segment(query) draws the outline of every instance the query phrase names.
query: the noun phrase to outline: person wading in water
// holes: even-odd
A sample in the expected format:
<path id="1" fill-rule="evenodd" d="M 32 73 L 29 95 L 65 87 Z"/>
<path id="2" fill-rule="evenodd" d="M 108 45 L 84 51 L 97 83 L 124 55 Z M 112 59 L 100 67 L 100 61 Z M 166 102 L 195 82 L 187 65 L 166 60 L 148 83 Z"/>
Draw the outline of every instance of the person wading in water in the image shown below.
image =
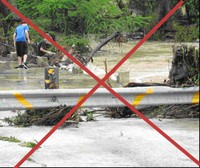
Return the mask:
<path id="1" fill-rule="evenodd" d="M 18 26 L 17 26 L 13 35 L 13 41 L 14 45 L 16 48 L 18 60 L 18 67 L 14 67 L 17 68 L 23 68 L 28 69 L 27 63 L 26 63 L 28 55 L 27 56 L 28 51 L 28 47 L 27 43 L 30 44 L 30 40 L 28 30 L 29 32 L 29 28 L 27 24 L 24 20 L 21 20 L 21 24 Z"/>

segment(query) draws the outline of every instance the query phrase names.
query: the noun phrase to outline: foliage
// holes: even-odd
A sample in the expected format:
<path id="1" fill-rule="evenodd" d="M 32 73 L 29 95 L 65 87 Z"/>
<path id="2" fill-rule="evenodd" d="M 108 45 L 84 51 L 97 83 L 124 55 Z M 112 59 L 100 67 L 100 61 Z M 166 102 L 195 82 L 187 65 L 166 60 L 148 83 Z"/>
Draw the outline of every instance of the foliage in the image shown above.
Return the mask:
<path id="1" fill-rule="evenodd" d="M 147 16 L 151 14 L 153 10 L 154 11 L 156 10 L 157 2 L 154 0 L 136 0 L 132 1 L 130 0 L 129 3 L 129 8 L 135 9 L 138 11 L 136 12 L 143 15 L 141 16 Z"/>
<path id="2" fill-rule="evenodd" d="M 75 48 L 82 53 L 83 51 L 84 53 L 87 45 L 88 47 L 89 41 L 85 38 L 80 36 L 74 35 L 69 35 L 71 36 L 61 37 L 59 39 L 59 43 L 63 46 L 67 48 L 70 48 L 73 44 L 77 47 Z"/>
<path id="3" fill-rule="evenodd" d="M 192 24 L 198 24 L 199 26 L 199 6 L 200 8 L 199 4 L 199 0 L 188 0 L 183 4 L 185 4 L 187 15 L 190 15 L 187 17 L 191 17 L 189 18 L 191 23 Z"/>
<path id="4" fill-rule="evenodd" d="M 9 123 L 10 124 L 18 126 L 25 127 L 33 125 L 44 125 L 48 126 L 57 124 L 71 109 L 71 107 L 61 106 L 59 107 L 44 109 L 36 109 L 26 110 L 26 111 L 22 113 L 18 113 L 18 115 L 10 118 L 6 118 L 4 121 Z M 82 120 L 81 119 L 78 113 L 76 112 L 68 119 L 76 122 L 74 123 L 77 123 Z M 29 145 L 31 145 L 30 142 Z"/>
<path id="5" fill-rule="evenodd" d="M 35 139 L 34 142 L 22 142 L 18 139 L 14 137 L 11 136 L 9 137 L 0 136 L 0 140 L 9 142 L 20 143 L 19 145 L 23 147 L 27 147 L 32 148 L 38 143 Z"/>
<path id="6" fill-rule="evenodd" d="M 95 120 L 93 114 L 93 112 L 87 112 L 86 115 L 87 115 L 86 120 L 89 121 L 94 121 Z"/>
<path id="7" fill-rule="evenodd" d="M 0 136 L 0 140 L 5 141 L 19 143 L 17 142 L 22 142 L 20 140 L 16 139 L 16 138 L 11 136 L 9 137 Z"/>
<path id="8" fill-rule="evenodd" d="M 119 9 L 116 3 L 110 0 L 89 0 L 91 1 L 85 0 L 36 0 L 28 2 L 24 0 L 17 1 L 17 5 L 20 11 L 25 15 L 30 18 L 35 20 L 35 23 L 42 27 L 43 27 L 47 30 L 54 30 L 58 31 L 67 35 L 72 34 L 102 33 L 109 34 L 112 32 L 119 30 L 124 31 L 133 31 L 137 27 L 141 27 L 149 22 L 149 17 L 145 17 L 137 16 L 134 17 L 128 13 L 128 6 L 122 10 Z"/>
<path id="9" fill-rule="evenodd" d="M 62 33 L 63 35 L 70 36 L 74 34 L 81 36 L 88 34 L 102 34 L 106 36 L 116 31 L 129 32 L 133 32 L 139 28 L 144 29 L 148 32 L 153 26 L 157 21 L 159 17 L 158 11 L 159 5 L 162 2 L 158 0 L 148 0 L 150 1 L 142 0 L 34 0 L 30 1 L 24 0 L 10 0 L 8 1 L 21 11 L 24 15 L 30 19 L 44 31 L 53 31 L 57 33 Z M 184 6 L 186 10 L 186 15 L 188 20 L 190 24 L 199 24 L 199 0 L 188 0 L 184 2 Z M 14 27 L 13 21 L 11 21 L 15 16 L 12 12 L 9 14 L 5 11 L 1 10 L 0 13 L 3 17 L 0 17 L 1 22 L 5 23 L 3 27 L 5 36 L 9 35 L 11 40 Z M 39 37 L 36 32 L 31 28 L 31 36 L 34 37 L 34 41 L 38 41 Z M 180 0 L 169 0 L 168 4 L 172 7 Z M 194 30 L 196 35 L 196 28 L 195 30 Z M 157 38 L 160 38 L 159 34 Z"/>
<path id="10" fill-rule="evenodd" d="M 34 142 L 23 142 L 19 144 L 20 146 L 25 147 L 33 148 L 38 142 L 36 141 Z"/>
<path id="11" fill-rule="evenodd" d="M 43 1 L 41 0 L 26 1 L 24 0 L 17 0 L 16 3 L 17 7 L 25 16 L 33 19 L 34 18 L 38 17 L 37 13 L 38 15 L 37 5 L 41 3 Z"/>
<path id="12" fill-rule="evenodd" d="M 178 31 L 176 32 L 175 37 L 175 41 L 178 42 L 192 42 L 198 39 L 199 37 L 199 26 L 195 25 L 186 26 L 182 26 L 176 23 L 173 26 L 174 29 Z"/>

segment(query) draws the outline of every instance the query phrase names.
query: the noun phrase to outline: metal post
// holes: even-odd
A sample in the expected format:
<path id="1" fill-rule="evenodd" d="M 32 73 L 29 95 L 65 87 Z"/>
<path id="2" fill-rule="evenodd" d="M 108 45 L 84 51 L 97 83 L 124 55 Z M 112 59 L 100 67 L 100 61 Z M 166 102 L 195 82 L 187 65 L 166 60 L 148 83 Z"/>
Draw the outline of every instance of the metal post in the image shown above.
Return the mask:
<path id="1" fill-rule="evenodd" d="M 129 81 L 130 76 L 129 71 L 120 71 L 118 75 L 118 82 L 124 85 L 126 85 L 130 82 Z"/>
<path id="2" fill-rule="evenodd" d="M 45 68 L 45 89 L 59 89 L 59 69 L 57 68 Z"/>

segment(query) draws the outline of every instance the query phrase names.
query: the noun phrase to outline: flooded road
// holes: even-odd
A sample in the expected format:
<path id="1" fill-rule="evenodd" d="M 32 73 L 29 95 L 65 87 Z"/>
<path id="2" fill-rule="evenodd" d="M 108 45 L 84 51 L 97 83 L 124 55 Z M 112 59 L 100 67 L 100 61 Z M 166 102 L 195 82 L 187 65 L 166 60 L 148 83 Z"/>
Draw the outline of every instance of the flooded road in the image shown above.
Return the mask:
<path id="1" fill-rule="evenodd" d="M 0 67 L 2 70 L 0 74 L 0 90 L 29 90 L 34 89 L 32 90 L 39 89 L 43 89 L 45 88 L 44 84 L 45 74 L 45 68 L 43 67 L 36 67 L 36 65 L 29 65 L 30 68 L 26 70 L 27 69 L 15 69 L 16 63 L 14 62 L 3 62 L 5 63 L 0 63 Z M 84 74 L 73 74 L 65 70 L 60 69 L 59 72 L 59 81 L 60 89 L 75 88 L 93 87 L 96 82 L 88 75 Z"/>
<path id="2" fill-rule="evenodd" d="M 96 166 L 116 167 L 199 167 L 193 161 L 142 120 L 134 118 L 114 119 L 106 118 L 101 116 L 95 118 L 98 120 L 94 122 L 81 122 L 78 127 L 73 127 L 60 128 L 37 150 L 34 153 L 22 166 L 31 167 L 58 167 L 62 166 L 85 167 L 98 167 Z M 129 72 L 129 82 L 163 82 L 163 80 L 168 78 L 172 57 L 172 47 L 173 43 L 147 42 L 119 68 L 115 74 L 116 76 L 121 72 Z M 0 62 L 0 90 L 15 90 L 44 89 L 44 68 L 31 65 L 29 69 L 14 69 L 18 62 Z M 199 119 L 165 119 L 161 120 L 155 119 L 150 120 L 160 128 L 198 160 L 199 156 Z M 101 79 L 104 75 L 105 66 L 104 62 L 106 58 L 109 71 L 130 51 L 137 42 L 122 43 L 122 47 L 118 47 L 118 44 L 112 43 L 102 48 L 102 51 L 97 53 L 94 58 L 94 63 L 87 67 L 97 74 Z M 0 111 L 0 132 L 0 136 L 8 137 L 12 136 L 23 141 L 39 141 L 53 128 L 49 127 L 35 126 L 24 128 L 10 126 L 1 120 L 7 117 L 16 115 L 16 112 L 6 111 Z M 30 148 L 20 146 L 16 143 L 0 141 L 0 167 L 14 167 L 30 150 Z M 65 70 L 59 69 L 59 89 L 76 88 L 92 88 L 97 82 L 86 74 L 73 74 Z M 122 85 L 115 83 L 113 87 L 122 87 Z M 94 67 L 97 67 L 95 71 Z"/>
<path id="3" fill-rule="evenodd" d="M 149 42 L 145 44 L 133 55 L 122 65 L 119 68 L 115 73 L 115 79 L 120 72 L 125 72 L 129 75 L 126 81 L 127 83 L 123 83 L 123 85 L 127 84 L 129 82 L 161 82 L 168 77 L 170 66 L 170 62 L 172 58 L 172 44 L 168 43 Z M 22 69 L 16 69 L 13 67 L 17 66 L 17 61 L 13 62 L 0 62 L 0 70 L 1 68 L 0 77 L 0 90 L 29 89 L 44 89 L 44 74 L 45 70 L 41 67 L 36 67 L 36 65 L 29 65 L 30 68 L 28 70 Z M 116 43 L 112 43 L 102 48 L 102 51 L 98 52 L 94 57 L 94 63 L 88 65 L 88 69 L 92 70 L 93 67 L 97 67 L 99 69 L 93 72 L 100 78 L 104 77 L 105 73 L 105 65 L 104 61 L 106 60 L 108 72 L 128 53 L 137 42 L 129 42 L 125 43 L 120 47 Z M 59 69 L 59 84 L 61 89 L 70 88 L 91 88 L 97 83 L 89 75 L 85 74 L 73 74 L 65 70 Z M 114 82 L 112 87 L 122 87 L 122 85 L 117 84 Z"/>
<path id="4" fill-rule="evenodd" d="M 164 79 L 168 79 L 169 71 L 171 67 L 171 63 L 173 56 L 172 47 L 175 43 L 165 42 L 146 42 L 125 62 L 121 65 L 115 73 L 111 81 L 115 80 L 112 84 L 113 87 L 122 87 L 122 85 L 125 85 L 130 82 L 154 82 L 163 83 Z M 16 69 L 13 67 L 17 66 L 17 62 L 0 62 L 0 90 L 27 89 L 44 89 L 44 67 L 39 67 L 30 64 L 28 70 L 22 69 Z M 105 46 L 99 51 L 95 55 L 93 64 L 88 64 L 87 68 L 100 78 L 103 78 L 105 74 L 105 60 L 107 64 L 107 68 L 108 72 L 135 46 L 138 41 L 130 41 L 132 42 L 123 43 L 121 47 L 116 43 L 112 43 L 112 42 Z M 59 84 L 61 89 L 74 88 L 92 88 L 97 82 L 91 77 L 87 74 L 73 74 L 65 70 L 59 69 Z M 116 78 L 119 74 L 124 72 L 129 75 L 127 75 L 126 79 L 122 84 L 116 83 Z M 94 48 L 98 44 L 94 42 L 90 45 Z M 198 43 L 192 43 L 188 45 L 193 45 L 198 46 Z"/>

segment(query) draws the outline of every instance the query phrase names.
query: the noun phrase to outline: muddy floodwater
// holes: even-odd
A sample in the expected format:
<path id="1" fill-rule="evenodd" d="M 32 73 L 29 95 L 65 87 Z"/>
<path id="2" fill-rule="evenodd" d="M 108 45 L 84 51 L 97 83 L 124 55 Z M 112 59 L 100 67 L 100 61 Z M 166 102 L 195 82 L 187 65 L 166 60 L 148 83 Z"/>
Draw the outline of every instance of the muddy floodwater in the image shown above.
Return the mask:
<path id="1" fill-rule="evenodd" d="M 124 63 L 123 63 L 115 73 L 115 78 L 120 74 L 126 74 L 126 79 L 120 84 L 113 81 L 113 87 L 121 87 L 129 82 L 163 82 L 164 79 L 167 79 L 171 63 L 172 57 L 172 47 L 173 43 L 147 42 L 142 46 Z M 44 67 L 39 67 L 30 64 L 28 70 L 22 69 L 16 69 L 13 67 L 17 66 L 17 61 L 2 62 L 1 60 L 0 65 L 0 90 L 25 89 L 44 89 L 44 74 L 45 72 Z M 110 43 L 102 48 L 101 50 L 95 54 L 93 64 L 89 64 L 88 67 L 90 70 L 94 70 L 94 66 L 97 69 L 93 72 L 100 78 L 104 77 L 105 73 L 101 73 L 105 70 L 105 62 L 106 60 L 108 72 L 109 71 L 137 44 L 137 41 L 133 42 L 123 43 L 121 47 L 116 43 Z M 65 70 L 59 69 L 59 88 L 63 89 L 70 88 L 90 88 L 94 86 L 97 82 L 93 79 L 87 74 L 73 74 Z M 98 44 L 93 42 L 92 47 L 94 47 Z"/>
<path id="2" fill-rule="evenodd" d="M 160 167 L 197 167 L 197 164 L 167 140 L 141 119 L 133 118 L 126 118 L 120 119 L 106 118 L 100 114 L 100 116 L 95 116 L 96 122 L 87 122 L 83 117 L 83 122 L 79 123 L 78 127 L 68 127 L 60 128 L 37 150 L 30 157 L 22 166 L 29 167 L 58 167 L 62 166 L 81 167 L 100 167 Z M 162 42 L 146 42 L 114 73 L 110 80 L 113 87 L 121 87 L 129 82 L 158 82 L 162 83 L 168 76 L 173 56 L 172 47 L 174 43 Z M 4 62 L 0 61 L 0 90 L 24 90 L 45 89 L 44 82 L 45 68 L 30 64 L 28 69 L 14 69 L 18 62 Z M 164 119 L 160 120 L 155 118 L 150 120 L 155 124 L 187 151 L 195 158 L 199 159 L 199 119 Z M 137 41 L 133 42 L 123 43 L 121 47 L 114 43 L 110 43 L 102 48 L 94 57 L 94 63 L 89 63 L 87 67 L 96 75 L 101 79 L 105 74 L 105 62 L 106 60 L 108 72 L 137 44 Z M 10 126 L 2 120 L 6 117 L 14 116 L 18 113 L 9 111 L 2 111 L 0 114 L 0 136 L 7 137 L 14 137 L 24 142 L 39 142 L 51 129 L 51 127 L 42 126 L 20 127 L 16 127 Z M 13 143 L 4 141 L 0 141 L 0 158 L 0 167 L 12 167 L 18 163 L 30 150 L 30 148 L 22 147 L 17 143 Z M 76 88 L 92 88 L 97 82 L 86 73 L 78 74 L 73 74 L 67 70 L 59 69 L 59 89 Z M 93 42 L 91 46 L 96 47 L 97 43 Z M 126 79 L 120 80 L 116 80 L 118 77 Z"/>
<path id="3" fill-rule="evenodd" d="M 45 87 L 44 83 L 45 75 L 45 68 L 43 67 L 30 67 L 28 70 L 24 69 L 14 69 L 14 66 L 16 66 L 16 63 L 12 62 L 7 62 L 5 63 L 1 63 L 0 66 L 3 70 L 1 73 L 0 80 L 1 84 L 0 85 L 0 90 L 14 90 L 14 89 L 18 90 L 22 90 L 27 89 L 25 90 L 44 89 Z M 67 70 L 59 70 L 59 83 L 60 87 L 59 88 L 67 89 L 68 88 L 82 88 L 90 86 L 91 88 L 95 83 L 95 82 L 89 75 L 79 74 L 81 75 L 76 75 L 66 71 Z M 5 69 L 8 68 L 9 66 L 9 69 Z"/>
<path id="4" fill-rule="evenodd" d="M 112 87 L 121 87 L 131 82 L 156 82 L 161 83 L 168 78 L 169 71 L 171 67 L 171 63 L 173 56 L 172 47 L 176 43 L 162 42 L 146 42 L 127 60 L 121 65 L 113 75 L 110 80 Z M 13 67 L 17 66 L 17 61 L 12 61 L 6 62 L 0 61 L 0 90 L 29 89 L 44 89 L 44 85 L 45 67 L 38 67 L 35 65 L 29 65 L 30 69 L 16 69 Z M 100 78 L 103 78 L 105 74 L 105 61 L 107 64 L 107 72 L 111 70 L 137 43 L 139 41 L 133 41 L 124 43 L 120 46 L 116 43 L 112 43 L 112 42 L 101 48 L 101 50 L 96 53 L 94 57 L 94 62 L 88 64 L 87 68 Z M 97 82 L 91 77 L 87 73 L 79 74 L 73 74 L 67 70 L 59 69 L 59 89 L 76 88 L 92 88 Z M 94 48 L 99 44 L 96 42 L 92 42 L 91 47 Z M 199 45 L 194 43 L 189 45 L 194 45 L 198 46 Z M 125 78 L 122 80 L 117 80 L 117 79 Z"/>

